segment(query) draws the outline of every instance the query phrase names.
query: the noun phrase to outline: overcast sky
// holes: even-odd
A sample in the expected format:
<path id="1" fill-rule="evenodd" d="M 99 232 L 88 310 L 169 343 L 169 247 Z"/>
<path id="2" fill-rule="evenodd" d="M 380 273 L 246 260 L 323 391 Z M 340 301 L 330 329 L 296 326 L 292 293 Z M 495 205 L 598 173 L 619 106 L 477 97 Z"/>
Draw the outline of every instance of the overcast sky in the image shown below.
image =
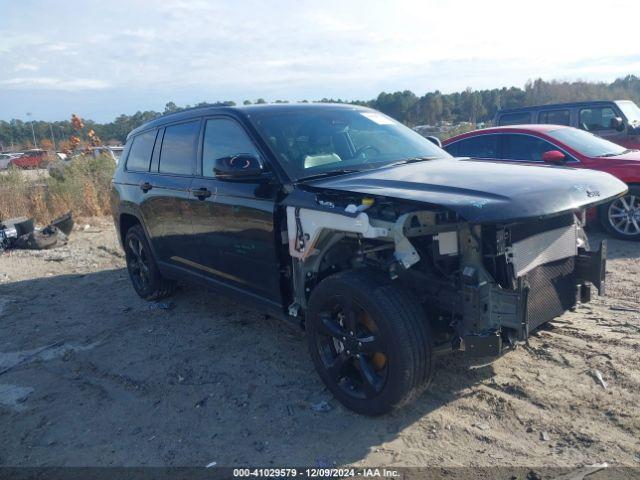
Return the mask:
<path id="1" fill-rule="evenodd" d="M 584 1 L 535 0 L 431 1 L 287 0 L 238 1 L 172 0 L 110 0 L 106 1 L 0 0 L 0 119 L 25 118 L 28 111 L 38 120 L 66 119 L 73 112 L 98 121 L 109 121 L 119 114 L 151 109 L 162 110 L 168 100 L 183 105 L 203 101 L 264 99 L 310 100 L 325 97 L 348 99 L 371 99 L 381 91 L 411 90 L 419 95 L 437 89 L 447 93 L 470 87 L 475 89 L 523 85 L 529 79 L 610 80 L 629 74 L 640 75 L 640 44 L 636 38 L 640 22 L 640 1 Z"/>

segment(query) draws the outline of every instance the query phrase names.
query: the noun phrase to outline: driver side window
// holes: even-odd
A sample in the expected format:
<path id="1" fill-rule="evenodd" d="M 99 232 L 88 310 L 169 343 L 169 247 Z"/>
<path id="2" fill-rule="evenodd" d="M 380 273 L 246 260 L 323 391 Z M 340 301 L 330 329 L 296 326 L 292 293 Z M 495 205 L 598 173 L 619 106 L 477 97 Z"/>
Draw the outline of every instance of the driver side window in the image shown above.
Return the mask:
<path id="1" fill-rule="evenodd" d="M 202 174 L 206 177 L 215 177 L 214 170 L 215 161 L 221 158 L 228 157 L 240 154 L 250 154 L 260 159 L 259 151 L 242 127 L 233 120 L 225 118 L 207 119 L 205 128 L 202 161 Z"/>
<path id="2" fill-rule="evenodd" d="M 581 109 L 579 114 L 580 128 L 587 131 L 596 131 L 613 129 L 612 121 L 616 116 L 616 114 L 612 108 L 608 107 L 595 107 L 591 108 Z"/>
<path id="3" fill-rule="evenodd" d="M 507 134 L 502 136 L 503 144 L 503 152 L 501 158 L 508 160 L 512 160 L 530 162 L 542 162 L 542 157 L 545 152 L 559 149 L 543 139 L 529 135 L 519 134 Z"/>

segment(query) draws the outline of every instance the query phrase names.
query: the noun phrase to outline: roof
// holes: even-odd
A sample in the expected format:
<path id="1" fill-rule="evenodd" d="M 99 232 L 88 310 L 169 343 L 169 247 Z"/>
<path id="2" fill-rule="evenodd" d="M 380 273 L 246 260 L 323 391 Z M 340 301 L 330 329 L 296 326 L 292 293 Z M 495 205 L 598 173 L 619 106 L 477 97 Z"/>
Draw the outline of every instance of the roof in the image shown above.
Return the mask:
<path id="1" fill-rule="evenodd" d="M 161 116 L 144 124 L 130 132 L 127 138 L 132 135 L 147 129 L 161 126 L 168 123 L 204 116 L 220 114 L 232 114 L 247 116 L 254 112 L 266 112 L 279 113 L 288 111 L 344 109 L 371 110 L 366 107 L 351 104 L 335 103 L 277 103 L 275 104 L 257 104 L 237 106 L 206 106 L 190 108 L 173 113 Z"/>
<path id="2" fill-rule="evenodd" d="M 609 105 L 615 102 L 622 101 L 624 100 L 602 100 L 598 101 L 584 101 L 578 102 L 560 103 L 544 105 L 540 105 L 507 109 L 502 109 L 497 112 L 497 114 L 509 113 L 524 112 L 532 111 L 545 110 L 557 108 L 565 108 L 578 107 L 588 105 Z"/>
<path id="3" fill-rule="evenodd" d="M 517 125 L 499 126 L 482 129 L 480 130 L 484 132 L 489 131 L 493 131 L 502 132 L 511 130 L 519 131 L 524 130 L 540 132 L 547 132 L 564 128 L 571 128 L 565 125 L 547 124 L 520 124 L 522 125 Z"/>
<path id="4" fill-rule="evenodd" d="M 560 129 L 573 128 L 565 125 L 543 124 L 524 124 L 520 125 L 500 126 L 476 130 L 458 135 L 450 138 L 444 141 L 443 144 L 449 144 L 462 139 L 465 138 L 482 134 L 503 133 L 525 133 L 529 132 L 546 133 Z"/>

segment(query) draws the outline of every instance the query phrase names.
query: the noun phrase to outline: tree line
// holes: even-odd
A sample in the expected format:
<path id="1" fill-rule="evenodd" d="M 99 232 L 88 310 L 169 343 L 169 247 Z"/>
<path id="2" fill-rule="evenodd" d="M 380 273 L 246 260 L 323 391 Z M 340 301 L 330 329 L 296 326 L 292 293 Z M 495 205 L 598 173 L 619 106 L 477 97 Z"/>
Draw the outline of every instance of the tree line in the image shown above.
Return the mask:
<path id="1" fill-rule="evenodd" d="M 468 88 L 461 92 L 444 94 L 436 90 L 419 96 L 408 90 L 390 93 L 382 92 L 374 99 L 366 101 L 351 101 L 323 98 L 319 102 L 351 103 L 375 108 L 409 126 L 424 125 L 434 125 L 440 122 L 468 122 L 475 123 L 491 121 L 498 109 L 574 101 L 626 99 L 635 101 L 640 106 L 640 77 L 629 75 L 609 83 L 578 81 L 573 82 L 536 80 L 527 82 L 523 88 L 516 87 L 475 90 Z M 38 146 L 51 149 L 65 149 L 74 131 L 70 120 L 49 122 L 39 121 L 27 122 L 17 119 L 0 122 L 0 149 L 32 148 L 34 135 Z M 162 112 L 150 111 L 139 111 L 131 115 L 122 114 L 110 123 L 98 123 L 85 119 L 84 123 L 86 130 L 92 129 L 106 143 L 115 144 L 123 142 L 130 131 L 144 123 L 161 115 L 179 111 L 190 106 L 180 107 L 169 101 Z M 213 102 L 202 102 L 193 106 L 236 106 L 234 101 Z M 263 98 L 253 101 L 245 99 L 244 104 L 267 103 Z M 285 100 L 277 100 L 273 103 L 289 103 Z"/>

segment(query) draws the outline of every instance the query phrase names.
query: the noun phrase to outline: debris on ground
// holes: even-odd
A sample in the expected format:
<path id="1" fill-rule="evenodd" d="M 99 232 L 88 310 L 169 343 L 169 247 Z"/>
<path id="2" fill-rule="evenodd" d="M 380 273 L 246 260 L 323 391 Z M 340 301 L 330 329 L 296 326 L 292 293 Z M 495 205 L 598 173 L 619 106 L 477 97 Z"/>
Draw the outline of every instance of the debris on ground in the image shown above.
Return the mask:
<path id="1" fill-rule="evenodd" d="M 175 308 L 175 304 L 172 302 L 154 302 L 149 304 L 148 308 L 150 309 L 148 310 L 171 310 Z"/>
<path id="2" fill-rule="evenodd" d="M 540 440 L 543 441 L 549 441 L 550 438 L 547 432 L 545 431 L 541 431 L 540 434 Z"/>
<path id="3" fill-rule="evenodd" d="M 483 422 L 478 422 L 471 425 L 483 431 L 485 431 L 490 429 L 490 427 L 487 423 Z"/>
<path id="4" fill-rule="evenodd" d="M 602 373 L 598 370 L 596 369 L 591 372 L 594 378 L 601 384 L 604 389 L 607 389 L 607 384 L 604 379 Z"/>
<path id="5" fill-rule="evenodd" d="M 36 356 L 45 351 L 59 346 L 63 344 L 63 342 L 59 341 L 54 343 L 53 343 L 43 347 L 18 360 L 17 362 L 13 364 L 8 366 L 0 371 L 0 376 L 8 372 L 14 368 L 24 363 L 28 360 Z"/>
<path id="6" fill-rule="evenodd" d="M 331 410 L 332 408 L 330 404 L 327 401 L 323 400 L 317 403 L 311 404 L 311 409 L 316 412 L 327 412 Z"/>
<path id="7" fill-rule="evenodd" d="M 43 228 L 37 228 L 33 218 L 21 217 L 4 220 L 0 220 L 0 254 L 5 250 L 14 249 L 43 250 L 66 244 L 74 224 L 71 212 L 57 218 Z"/>
<path id="8" fill-rule="evenodd" d="M 609 309 L 613 311 L 630 312 L 636 312 L 639 310 L 632 308 L 617 306 L 610 306 Z"/>

